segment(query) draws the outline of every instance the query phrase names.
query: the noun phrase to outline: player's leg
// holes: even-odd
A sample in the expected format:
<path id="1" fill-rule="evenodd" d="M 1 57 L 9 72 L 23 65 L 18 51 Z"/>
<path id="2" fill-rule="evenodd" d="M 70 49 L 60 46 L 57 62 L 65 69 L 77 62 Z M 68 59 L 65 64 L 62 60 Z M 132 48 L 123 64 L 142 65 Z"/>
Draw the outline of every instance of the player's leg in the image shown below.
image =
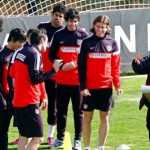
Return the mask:
<path id="1" fill-rule="evenodd" d="M 79 86 L 72 86 L 70 87 L 71 93 L 71 97 L 73 109 L 74 121 L 75 132 L 74 143 L 74 149 L 77 150 L 81 150 L 81 140 L 80 142 L 82 134 L 83 117 L 83 113 L 81 109 L 82 103 L 82 97 L 80 93 L 80 89 Z"/>
<path id="2" fill-rule="evenodd" d="M 56 94 L 57 98 L 57 138 L 54 144 L 54 147 L 57 148 L 63 148 L 64 142 L 63 142 L 65 134 L 67 119 L 68 106 L 70 99 L 70 87 L 66 85 L 57 84 Z"/>
<path id="3" fill-rule="evenodd" d="M 99 146 L 100 148 L 100 145 L 102 150 L 102 146 L 104 150 L 104 146 L 106 142 L 107 137 L 109 130 L 109 117 L 110 111 L 106 112 L 102 111 L 100 111 L 99 116 L 100 114 L 100 119 L 99 134 Z"/>
<path id="4" fill-rule="evenodd" d="M 149 136 L 149 142 L 150 140 L 150 108 L 148 107 L 146 120 L 146 126 L 148 130 Z"/>
<path id="5" fill-rule="evenodd" d="M 1 107 L 0 110 L 0 136 L 1 134 L 0 139 L 0 149 L 7 150 L 8 148 L 8 131 L 9 127 L 13 112 L 12 102 L 10 101 L 9 96 L 7 97 L 6 95 L 5 99 L 7 100 L 7 108 L 5 108 L 5 109 Z"/>
<path id="6" fill-rule="evenodd" d="M 91 96 L 83 96 L 83 101 L 82 105 L 83 115 L 84 116 L 83 121 L 83 138 L 84 146 L 84 150 L 90 150 L 90 142 L 91 132 L 92 128 L 91 130 L 91 125 L 93 117 L 94 109 L 94 101 L 95 97 L 93 93 L 92 94 L 92 90 L 91 92 L 90 90 Z"/>
<path id="7" fill-rule="evenodd" d="M 93 116 L 93 111 L 83 111 L 84 115 L 83 124 L 83 138 L 84 146 L 84 150 L 90 150 L 90 144 L 91 130 L 91 124 Z"/>
<path id="8" fill-rule="evenodd" d="M 21 136 L 19 137 L 18 146 L 18 150 L 26 150 L 26 146 L 28 145 L 28 140 L 30 140 L 26 137 Z"/>
<path id="9" fill-rule="evenodd" d="M 44 137 L 33 137 L 30 141 L 26 148 L 26 150 L 37 150 L 40 144 L 44 141 Z"/>
<path id="10" fill-rule="evenodd" d="M 49 80 L 45 82 L 45 86 L 47 94 L 48 100 L 48 110 L 47 114 L 48 118 L 47 116 L 48 128 L 48 144 L 49 146 L 53 146 L 54 142 L 54 133 L 56 125 L 57 118 L 56 117 L 56 110 L 57 112 L 56 105 L 56 85 L 55 80 L 50 80 L 49 78 Z"/>
<path id="11" fill-rule="evenodd" d="M 105 88 L 107 89 L 102 89 L 95 91 L 95 108 L 99 110 L 100 110 L 99 115 L 100 120 L 99 131 L 99 140 L 98 145 L 99 143 L 98 147 L 99 149 L 97 150 L 104 150 L 104 148 L 107 138 L 109 130 L 109 121 L 110 111 L 113 106 L 114 102 L 112 91 L 112 89 L 110 88 Z"/>
<path id="12" fill-rule="evenodd" d="M 25 147 L 29 149 L 31 147 L 38 147 L 41 143 L 43 140 L 43 123 L 42 118 L 41 111 L 39 107 L 39 104 L 32 104 L 25 107 L 19 108 L 15 108 L 15 116 L 17 121 L 17 125 L 19 130 L 20 135 L 18 147 L 19 150 L 23 150 Z M 30 139 L 31 137 L 31 142 L 30 140 L 28 144 L 29 137 Z"/>

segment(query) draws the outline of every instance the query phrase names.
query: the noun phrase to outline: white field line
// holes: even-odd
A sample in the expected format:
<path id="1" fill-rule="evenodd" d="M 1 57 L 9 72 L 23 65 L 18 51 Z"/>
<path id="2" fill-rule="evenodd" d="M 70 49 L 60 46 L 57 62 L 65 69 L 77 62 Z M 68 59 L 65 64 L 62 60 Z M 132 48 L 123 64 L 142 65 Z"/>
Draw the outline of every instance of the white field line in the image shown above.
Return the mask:
<path id="1" fill-rule="evenodd" d="M 128 75 L 130 76 L 125 76 L 119 77 L 122 79 L 131 78 L 135 78 L 146 77 L 148 75 Z"/>

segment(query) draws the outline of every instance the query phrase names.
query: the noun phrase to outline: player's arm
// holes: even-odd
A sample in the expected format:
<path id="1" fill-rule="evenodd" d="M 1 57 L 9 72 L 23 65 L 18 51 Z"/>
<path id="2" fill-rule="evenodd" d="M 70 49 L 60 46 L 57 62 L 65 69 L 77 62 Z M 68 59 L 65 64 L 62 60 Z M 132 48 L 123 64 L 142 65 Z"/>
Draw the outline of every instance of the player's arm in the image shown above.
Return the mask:
<path id="1" fill-rule="evenodd" d="M 54 66 L 51 70 L 44 73 L 43 72 L 41 68 L 42 61 L 41 56 L 39 53 L 33 53 L 35 54 L 31 53 L 33 54 L 28 58 L 27 62 L 28 60 L 27 65 L 28 63 L 28 69 L 30 77 L 32 84 L 37 84 L 47 80 L 53 76 L 55 75 L 58 70 L 60 65 L 60 61 L 58 61 L 54 62 Z"/>
<path id="2" fill-rule="evenodd" d="M 33 55 L 33 52 L 27 61 L 29 62 L 27 62 L 28 66 L 28 69 L 31 81 L 33 84 L 37 84 L 47 80 L 54 75 L 56 74 L 54 73 L 56 73 L 54 69 L 51 70 L 47 72 L 43 73 L 43 71 L 41 69 L 41 65 L 42 61 L 41 56 L 39 53 L 34 53 Z"/>
<path id="3" fill-rule="evenodd" d="M 43 83 L 42 81 L 39 85 L 40 87 L 40 91 L 41 93 L 40 98 L 42 102 L 42 103 L 41 106 L 42 104 L 41 109 L 44 110 L 46 109 L 48 105 L 46 92 L 45 85 L 44 81 Z"/>
<path id="4" fill-rule="evenodd" d="M 58 56 L 59 46 L 59 42 L 57 38 L 57 34 L 54 34 L 50 44 L 49 58 L 51 61 L 51 62 L 55 62 L 53 61 L 60 58 Z"/>
<path id="5" fill-rule="evenodd" d="M 6 107 L 6 101 L 4 97 L 4 92 L 2 86 L 2 69 L 3 71 L 2 66 L 2 62 L 0 58 L 0 108 L 1 108 L 5 109 Z"/>
<path id="6" fill-rule="evenodd" d="M 133 69 L 135 73 L 140 74 L 150 74 L 150 68 L 149 70 L 150 66 L 150 55 L 146 56 L 142 58 L 138 58 L 137 55 L 135 58 L 132 62 L 132 69 Z"/>
<path id="7" fill-rule="evenodd" d="M 115 87 L 117 94 L 117 95 L 121 95 L 123 92 L 123 91 L 120 86 L 120 62 L 121 64 L 120 52 L 118 48 L 118 46 L 116 42 L 116 40 L 113 45 L 113 49 L 114 49 L 112 54 L 111 67 L 111 71 L 113 72 L 111 72 L 113 80 L 113 83 Z"/>
<path id="8" fill-rule="evenodd" d="M 45 86 L 45 82 L 41 82 L 39 85 L 41 93 L 40 98 L 41 100 L 46 99 L 47 99 L 47 96 Z"/>
<path id="9" fill-rule="evenodd" d="M 78 65 L 79 79 L 81 91 L 85 89 L 86 89 L 86 66 L 87 56 L 86 41 L 82 40 L 84 41 L 82 42 L 80 52 L 78 56 Z"/>

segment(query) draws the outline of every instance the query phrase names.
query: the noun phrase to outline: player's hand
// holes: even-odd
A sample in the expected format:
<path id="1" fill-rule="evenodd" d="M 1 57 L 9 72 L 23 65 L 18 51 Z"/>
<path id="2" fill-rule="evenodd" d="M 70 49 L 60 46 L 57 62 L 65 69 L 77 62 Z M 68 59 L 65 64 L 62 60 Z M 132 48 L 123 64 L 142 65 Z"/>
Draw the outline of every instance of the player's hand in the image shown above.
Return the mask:
<path id="1" fill-rule="evenodd" d="M 91 95 L 88 89 L 85 89 L 81 91 L 81 95 L 86 96 L 84 97 L 88 96 L 92 96 Z"/>
<path id="2" fill-rule="evenodd" d="M 68 63 L 65 63 L 62 68 L 62 70 L 67 71 L 71 70 L 77 67 L 77 66 L 76 62 L 72 61 Z"/>
<path id="3" fill-rule="evenodd" d="M 55 61 L 54 59 L 53 67 L 55 70 L 57 72 L 62 64 L 62 60 L 60 59 L 56 59 Z"/>
<path id="4" fill-rule="evenodd" d="M 118 96 L 122 95 L 123 91 L 122 89 L 118 88 L 116 90 Z"/>
<path id="5" fill-rule="evenodd" d="M 43 99 L 42 102 L 41 106 L 41 110 L 45 110 L 47 108 L 48 104 L 47 99 Z"/>
<path id="6" fill-rule="evenodd" d="M 140 64 L 140 61 L 143 57 L 143 53 L 139 53 L 138 51 L 138 53 L 134 60 L 136 64 Z"/>

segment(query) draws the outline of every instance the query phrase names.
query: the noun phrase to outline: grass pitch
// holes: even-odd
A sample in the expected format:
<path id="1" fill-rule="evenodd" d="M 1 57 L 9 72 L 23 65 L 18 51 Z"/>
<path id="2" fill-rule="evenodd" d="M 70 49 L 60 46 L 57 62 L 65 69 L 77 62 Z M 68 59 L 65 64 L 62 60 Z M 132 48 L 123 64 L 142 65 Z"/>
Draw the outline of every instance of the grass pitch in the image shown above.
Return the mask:
<path id="1" fill-rule="evenodd" d="M 116 150 L 116 149 L 119 145 L 124 144 L 128 145 L 131 149 L 132 150 L 149 150 L 150 148 L 148 137 L 148 132 L 146 128 L 146 114 L 147 108 L 145 107 L 144 106 L 142 110 L 138 110 L 139 100 L 141 96 L 140 87 L 145 84 L 145 80 L 146 78 L 142 76 L 138 77 L 124 78 L 121 79 L 121 86 L 124 91 L 123 95 L 118 97 L 114 91 L 115 102 L 115 106 L 112 111 L 110 117 L 110 129 L 106 145 L 106 150 Z M 99 118 L 99 112 L 95 110 L 92 125 L 92 132 L 91 145 L 92 149 L 96 147 L 97 145 L 98 136 Z M 70 136 L 72 141 L 72 145 L 73 145 L 74 133 L 74 124 L 72 112 L 72 107 L 70 103 L 69 107 L 68 118 L 67 127 L 66 131 L 70 133 Z M 47 115 L 47 111 L 43 111 L 45 139 L 44 143 L 40 146 L 39 150 L 44 150 L 48 149 L 47 140 L 47 124 L 46 119 Z M 13 128 L 12 123 L 9 130 L 9 143 L 15 139 L 18 138 L 18 132 L 16 128 Z M 16 150 L 18 146 L 9 144 L 9 150 Z M 55 136 L 56 138 L 56 133 Z"/>

